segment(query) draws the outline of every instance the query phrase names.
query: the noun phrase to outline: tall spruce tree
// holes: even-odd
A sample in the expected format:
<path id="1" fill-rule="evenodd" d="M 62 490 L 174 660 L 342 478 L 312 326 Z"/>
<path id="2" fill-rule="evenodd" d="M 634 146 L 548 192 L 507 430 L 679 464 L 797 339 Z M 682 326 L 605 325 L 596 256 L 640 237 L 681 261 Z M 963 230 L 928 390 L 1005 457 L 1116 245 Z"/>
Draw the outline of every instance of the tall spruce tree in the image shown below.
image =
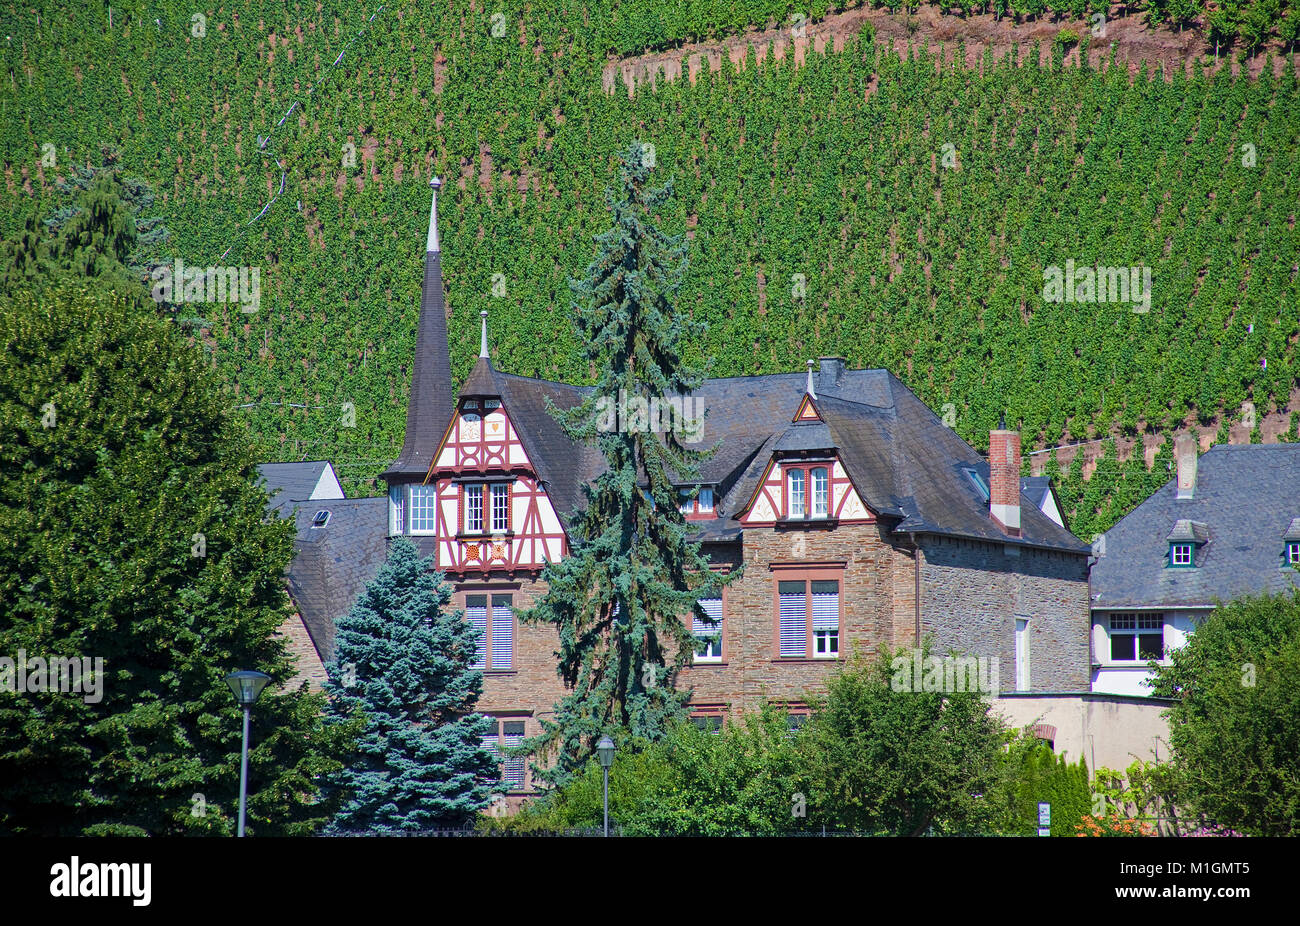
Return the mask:
<path id="1" fill-rule="evenodd" d="M 703 590 L 729 581 L 711 573 L 698 543 L 691 543 L 675 486 L 699 480 L 698 464 L 712 451 L 689 448 L 700 436 L 678 419 L 661 432 L 646 414 L 650 400 L 685 394 L 698 387 L 705 373 L 684 360 L 685 349 L 703 335 L 703 327 L 673 305 L 687 265 L 685 237 L 665 235 L 654 223 L 655 212 L 672 198 L 672 183 L 649 189 L 650 158 L 646 147 L 635 142 L 619 156 L 619 192 L 605 191 L 614 226 L 596 238 L 598 252 L 583 281 L 573 283 L 572 319 L 598 381 L 585 401 L 567 412 L 550 409 L 571 440 L 596 443 L 608 467 L 592 484 L 584 486 L 584 504 L 570 522 L 571 555 L 545 567 L 542 576 L 549 592 L 519 619 L 554 624 L 559 633 L 558 673 L 569 690 L 541 731 L 519 750 L 555 760 L 535 769 L 544 781 L 562 785 L 591 754 L 603 733 L 625 740 L 655 741 L 682 715 L 688 693 L 675 690 L 678 672 L 691 658 L 695 642 L 681 615 L 706 616 L 696 601 Z"/>
<path id="2" fill-rule="evenodd" d="M 337 834 L 389 834 L 459 826 L 471 820 L 501 788 L 496 758 L 481 742 L 490 729 L 490 719 L 473 711 L 482 690 L 482 671 L 473 668 L 479 632 L 459 612 L 447 610 L 452 592 L 409 540 L 398 539 L 391 547 L 387 561 L 337 628 L 336 660 L 329 668 L 330 714 L 347 718 L 358 707 L 369 716 L 357 761 L 333 776 L 344 801 L 329 830 Z"/>

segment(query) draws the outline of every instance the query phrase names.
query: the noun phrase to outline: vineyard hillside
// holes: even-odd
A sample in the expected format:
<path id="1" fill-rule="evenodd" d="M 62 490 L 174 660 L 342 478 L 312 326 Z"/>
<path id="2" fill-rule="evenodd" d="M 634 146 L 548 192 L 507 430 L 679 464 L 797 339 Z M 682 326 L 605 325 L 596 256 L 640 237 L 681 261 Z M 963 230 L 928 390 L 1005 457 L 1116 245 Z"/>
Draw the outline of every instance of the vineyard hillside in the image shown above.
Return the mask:
<path id="1" fill-rule="evenodd" d="M 1144 443 L 1156 472 L 1092 460 L 1103 480 L 1084 486 L 1080 456 L 1060 460 L 1073 529 L 1083 535 L 1115 518 L 1138 488 L 1169 478 L 1158 437 L 1189 427 L 1226 435 L 1229 424 L 1276 422 L 1294 438 L 1300 328 L 1300 88 L 1288 52 L 1289 7 L 1258 4 L 1273 16 L 1259 43 L 1243 35 L 1257 5 L 1239 5 L 1220 54 L 1263 48 L 1259 67 L 1216 67 L 1213 55 L 1167 71 L 1076 51 L 1061 41 L 1022 55 L 947 53 L 872 39 L 871 29 L 759 66 L 755 48 L 686 79 L 611 94 L 607 70 L 624 57 L 776 26 L 805 11 L 812 27 L 844 5 L 699 0 L 678 5 L 610 0 L 548 0 L 523 4 L 230 0 L 198 12 L 191 3 L 126 1 L 69 10 L 0 4 L 0 150 L 4 179 L 0 234 L 8 236 L 70 204 L 62 184 L 78 167 L 111 165 L 149 185 L 169 235 L 155 263 L 258 268 L 262 293 L 255 311 L 217 301 L 173 307 L 269 459 L 334 459 L 350 492 L 375 492 L 373 480 L 401 448 L 432 174 L 447 179 L 439 210 L 454 376 L 466 377 L 478 348 L 478 312 L 488 309 L 495 364 L 512 373 L 590 383 L 568 316 L 570 279 L 582 273 L 608 220 L 603 191 L 614 177 L 614 153 L 636 138 L 653 145 L 656 175 L 676 185 L 662 226 L 690 238 L 690 265 L 680 299 L 709 329 L 695 349 L 716 377 L 803 369 L 807 357 L 843 355 L 853 367 L 887 367 L 977 447 L 1004 412 L 1032 450 L 1114 435 L 1122 448 Z M 1052 270 L 1100 268 L 1151 280 L 1147 297 L 1052 301 Z M 1036 22 L 1048 16 L 1041 1 L 1037 10 L 970 8 Z M 1146 12 L 1176 31 L 1165 3 Z"/>

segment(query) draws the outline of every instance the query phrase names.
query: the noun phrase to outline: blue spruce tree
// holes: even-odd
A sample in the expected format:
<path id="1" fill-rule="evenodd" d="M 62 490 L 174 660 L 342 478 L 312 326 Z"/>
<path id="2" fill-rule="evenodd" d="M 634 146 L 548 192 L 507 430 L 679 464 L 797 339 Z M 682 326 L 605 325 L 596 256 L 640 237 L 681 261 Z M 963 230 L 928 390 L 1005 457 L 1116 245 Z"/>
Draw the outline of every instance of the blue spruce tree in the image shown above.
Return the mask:
<path id="1" fill-rule="evenodd" d="M 482 690 L 482 672 L 473 668 L 479 632 L 456 611 L 447 610 L 452 592 L 409 540 L 394 541 L 385 564 L 337 627 L 336 661 L 330 665 L 326 690 L 331 696 L 330 714 L 342 719 L 360 707 L 370 718 L 353 765 L 334 775 L 334 784 L 344 795 L 341 808 L 328 829 L 335 834 L 393 834 L 460 826 L 471 820 L 501 788 L 496 757 L 481 742 L 489 731 L 490 719 L 473 711 Z"/>

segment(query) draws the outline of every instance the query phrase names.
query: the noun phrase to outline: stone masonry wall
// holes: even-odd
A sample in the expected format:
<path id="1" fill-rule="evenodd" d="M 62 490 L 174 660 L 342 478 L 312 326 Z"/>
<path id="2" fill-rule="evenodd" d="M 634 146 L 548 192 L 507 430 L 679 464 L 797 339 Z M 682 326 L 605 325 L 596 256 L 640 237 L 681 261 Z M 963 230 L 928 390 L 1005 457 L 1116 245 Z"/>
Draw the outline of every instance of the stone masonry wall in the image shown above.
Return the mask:
<path id="1" fill-rule="evenodd" d="M 1086 556 L 1016 547 L 1020 556 L 1007 555 L 1005 545 L 927 536 L 922 541 L 924 560 L 922 568 L 922 633 L 932 635 L 935 654 L 944 656 L 950 648 L 973 655 L 998 656 L 1002 690 L 1015 690 L 1015 618 L 1028 618 L 1030 687 L 1034 691 L 1087 691 L 1089 686 L 1089 603 Z"/>

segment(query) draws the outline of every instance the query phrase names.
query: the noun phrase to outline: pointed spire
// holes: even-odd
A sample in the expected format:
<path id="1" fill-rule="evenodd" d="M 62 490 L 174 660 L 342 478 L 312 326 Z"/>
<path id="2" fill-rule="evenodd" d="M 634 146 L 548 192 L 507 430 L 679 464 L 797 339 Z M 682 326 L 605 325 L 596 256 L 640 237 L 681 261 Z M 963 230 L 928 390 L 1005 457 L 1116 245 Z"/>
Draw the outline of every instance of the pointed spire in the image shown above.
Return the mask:
<path id="1" fill-rule="evenodd" d="M 485 309 L 480 312 L 481 322 L 481 334 L 479 358 L 489 359 L 487 331 L 487 321 L 488 313 Z"/>
<path id="2" fill-rule="evenodd" d="M 424 267 L 424 276 L 403 448 L 400 457 L 386 470 L 385 478 L 403 478 L 427 473 L 434 452 L 452 413 L 454 398 L 450 366 L 445 298 L 440 259 L 440 246 L 437 228 L 437 195 L 442 185 L 441 178 L 431 178 L 432 201 Z"/>
<path id="3" fill-rule="evenodd" d="M 431 178 L 430 185 L 433 191 L 429 227 L 427 240 L 426 253 L 440 252 L 440 245 L 437 226 L 437 195 L 442 185 L 441 179 L 435 175 Z"/>
<path id="4" fill-rule="evenodd" d="M 814 360 L 810 359 L 807 362 L 807 375 L 806 392 L 811 398 L 816 399 L 817 397 L 814 384 L 813 374 Z"/>

